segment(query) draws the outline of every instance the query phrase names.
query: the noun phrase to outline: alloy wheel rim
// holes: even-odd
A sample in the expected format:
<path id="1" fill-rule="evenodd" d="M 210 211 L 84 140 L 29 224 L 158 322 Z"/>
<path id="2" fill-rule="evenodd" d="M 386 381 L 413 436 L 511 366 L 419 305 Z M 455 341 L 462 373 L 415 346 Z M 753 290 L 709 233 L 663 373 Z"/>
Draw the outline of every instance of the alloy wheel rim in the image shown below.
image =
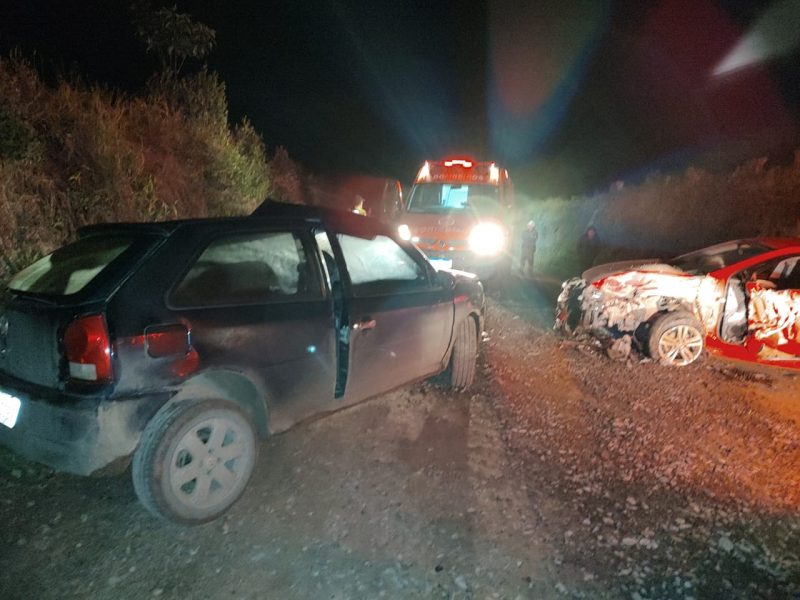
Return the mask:
<path id="1" fill-rule="evenodd" d="M 249 445 L 247 431 L 235 420 L 218 416 L 204 419 L 192 425 L 183 435 L 174 448 L 169 465 L 169 482 L 173 493 L 181 502 L 198 510 L 202 510 L 223 504 L 240 490 L 247 479 Z"/>
<path id="2" fill-rule="evenodd" d="M 695 361 L 701 354 L 703 347 L 703 339 L 701 334 L 696 328 L 689 325 L 676 325 L 666 330 L 659 339 L 658 347 L 661 360 L 665 363 L 677 366 L 685 366 Z"/>

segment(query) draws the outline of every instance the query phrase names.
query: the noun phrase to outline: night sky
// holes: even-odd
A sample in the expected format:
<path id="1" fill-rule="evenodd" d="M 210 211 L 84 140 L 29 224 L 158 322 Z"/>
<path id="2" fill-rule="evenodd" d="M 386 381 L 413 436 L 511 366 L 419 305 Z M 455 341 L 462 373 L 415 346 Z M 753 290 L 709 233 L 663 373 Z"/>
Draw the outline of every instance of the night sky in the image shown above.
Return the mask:
<path id="1" fill-rule="evenodd" d="M 347 0 L 267 2 L 177 1 L 178 9 L 217 30 L 217 47 L 208 60 L 227 85 L 232 120 L 248 116 L 270 147 L 285 146 L 293 157 L 315 173 L 366 172 L 409 180 L 424 159 L 454 153 L 504 162 L 529 195 L 585 193 L 604 188 L 616 180 L 635 181 L 654 169 L 666 170 L 694 164 L 717 168 L 763 154 L 782 161 L 799 145 L 797 121 L 800 116 L 800 0 L 769 2 L 698 0 L 609 1 L 597 0 L 542 0 L 527 4 L 505 0 L 489 2 L 354 2 Z M 126 2 L 26 0 L 4 4 L 0 21 L 0 51 L 18 48 L 47 74 L 80 73 L 84 79 L 137 92 L 157 66 L 135 39 Z"/>

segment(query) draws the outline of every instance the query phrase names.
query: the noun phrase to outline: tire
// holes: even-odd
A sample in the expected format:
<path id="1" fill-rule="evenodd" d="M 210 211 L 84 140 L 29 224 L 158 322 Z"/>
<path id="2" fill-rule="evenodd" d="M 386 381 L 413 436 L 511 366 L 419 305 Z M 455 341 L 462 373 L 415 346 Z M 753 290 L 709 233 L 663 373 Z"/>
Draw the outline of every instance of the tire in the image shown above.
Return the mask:
<path id="1" fill-rule="evenodd" d="M 254 428 L 248 416 L 236 405 L 225 400 L 212 399 L 208 400 L 190 400 L 169 405 L 157 413 L 145 428 L 133 460 L 132 475 L 136 495 L 148 511 L 161 518 L 185 525 L 195 525 L 213 520 L 228 510 L 241 495 L 250 479 L 257 456 L 258 446 Z"/>
<path id="2" fill-rule="evenodd" d="M 477 350 L 477 330 L 474 318 L 468 316 L 458 326 L 449 365 L 449 385 L 453 390 L 462 391 L 467 389 L 473 382 L 476 370 Z"/>
<path id="3" fill-rule="evenodd" d="M 663 314 L 657 317 L 653 322 L 648 335 L 647 349 L 651 358 L 669 366 L 685 366 L 694 362 L 702 356 L 704 347 L 705 335 L 702 327 L 695 317 L 684 311 L 677 311 Z"/>

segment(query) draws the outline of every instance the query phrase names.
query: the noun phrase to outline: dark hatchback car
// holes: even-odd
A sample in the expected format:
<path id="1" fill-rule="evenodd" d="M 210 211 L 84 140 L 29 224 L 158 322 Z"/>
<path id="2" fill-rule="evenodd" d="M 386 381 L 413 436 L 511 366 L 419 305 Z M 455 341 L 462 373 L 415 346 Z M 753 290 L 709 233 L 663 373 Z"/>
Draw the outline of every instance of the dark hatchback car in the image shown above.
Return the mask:
<path id="1" fill-rule="evenodd" d="M 250 217 L 143 224 L 98 225 L 83 229 L 78 240 L 29 266 L 10 282 L 11 298 L 0 321 L 0 443 L 29 458 L 59 470 L 84 475 L 125 470 L 132 456 L 133 485 L 140 500 L 152 513 L 185 524 L 203 523 L 220 515 L 243 493 L 257 456 L 258 439 L 286 429 L 309 415 L 335 410 L 408 383 L 444 372 L 452 388 L 465 389 L 472 381 L 485 312 L 482 284 L 469 274 L 434 270 L 421 252 L 378 221 L 352 214 L 265 203 Z"/>

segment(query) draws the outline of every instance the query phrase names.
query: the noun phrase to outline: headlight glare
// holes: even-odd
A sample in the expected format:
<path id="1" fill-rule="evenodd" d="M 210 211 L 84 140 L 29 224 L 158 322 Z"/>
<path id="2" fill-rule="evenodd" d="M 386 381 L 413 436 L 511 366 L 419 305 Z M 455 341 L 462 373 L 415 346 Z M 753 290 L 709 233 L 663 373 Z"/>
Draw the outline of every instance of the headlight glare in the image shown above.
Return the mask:
<path id="1" fill-rule="evenodd" d="M 469 247 L 475 253 L 482 256 L 493 256 L 502 252 L 506 244 L 506 235 L 503 227 L 496 223 L 490 223 L 486 222 L 475 225 L 471 231 L 469 237 Z"/>
<path id="2" fill-rule="evenodd" d="M 400 224 L 397 231 L 400 238 L 405 241 L 409 241 L 412 237 L 410 229 L 407 224 Z"/>

